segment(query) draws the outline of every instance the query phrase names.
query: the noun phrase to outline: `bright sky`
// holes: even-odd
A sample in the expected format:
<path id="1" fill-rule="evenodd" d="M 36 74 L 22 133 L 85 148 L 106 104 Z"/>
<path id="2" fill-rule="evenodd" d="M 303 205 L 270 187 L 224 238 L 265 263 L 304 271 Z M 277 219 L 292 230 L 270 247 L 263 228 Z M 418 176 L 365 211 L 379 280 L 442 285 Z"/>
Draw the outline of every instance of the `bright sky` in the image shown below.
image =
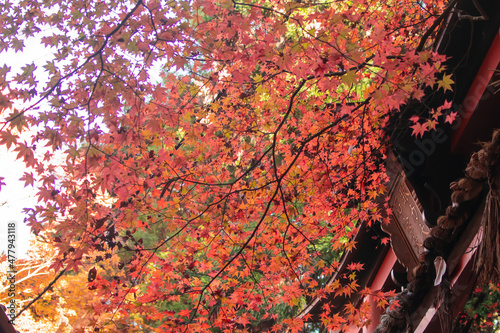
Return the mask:
<path id="1" fill-rule="evenodd" d="M 15 160 L 16 154 L 7 151 L 6 147 L 0 146 L 0 158 L 2 162 L 0 165 L 0 176 L 5 178 L 6 186 L 2 186 L 0 193 L 0 223 L 0 241 L 1 247 L 0 251 L 8 252 L 6 250 L 9 243 L 7 241 L 8 223 L 16 222 L 16 257 L 21 258 L 25 255 L 29 245 L 28 243 L 30 232 L 29 228 L 23 224 L 24 216 L 22 212 L 24 207 L 32 207 L 37 203 L 34 197 L 35 191 L 32 187 L 24 188 L 23 183 L 19 179 L 24 173 L 25 167 L 23 162 Z"/>
<path id="2" fill-rule="evenodd" d="M 25 216 L 23 212 L 23 208 L 28 207 L 32 207 L 36 205 L 35 193 L 38 191 L 30 186 L 24 188 L 24 182 L 19 180 L 26 170 L 23 162 L 16 160 L 17 152 L 7 151 L 6 147 L 0 146 L 0 177 L 5 177 L 4 182 L 7 184 L 0 189 L 0 252 L 4 251 L 5 253 L 8 245 L 7 238 L 9 222 L 15 222 L 17 234 L 16 239 L 16 254 L 17 258 L 23 257 L 29 247 L 30 229 L 23 223 Z M 23 66 L 33 63 L 36 65 L 35 75 L 39 83 L 39 91 L 46 85 L 48 79 L 43 70 L 45 63 L 53 58 L 53 53 L 50 49 L 46 49 L 38 40 L 31 38 L 25 41 L 25 49 L 21 52 L 16 53 L 12 51 L 0 53 L 0 66 L 6 65 L 11 67 L 11 74 L 20 73 Z M 155 82 L 161 81 L 160 74 L 163 63 L 159 61 L 155 61 L 152 68 L 149 71 L 150 79 Z"/>
<path id="3" fill-rule="evenodd" d="M 29 186 L 24 188 L 24 183 L 18 179 L 27 171 L 22 161 L 16 161 L 17 153 L 12 151 L 13 146 L 9 152 L 4 146 L 0 146 L 0 177 L 5 177 L 3 181 L 7 184 L 0 189 L 0 252 L 7 252 L 7 245 L 8 223 L 16 222 L 16 257 L 20 258 L 24 257 L 29 247 L 30 229 L 24 223 L 25 215 L 22 208 L 35 206 L 36 202 L 35 195 L 37 190 Z M 47 78 L 43 76 L 42 66 L 51 58 L 51 54 L 50 50 L 44 49 L 36 40 L 32 39 L 25 42 L 26 47 L 24 51 L 15 53 L 11 51 L 0 53 L 0 66 L 6 64 L 12 68 L 10 72 L 15 73 L 20 72 L 21 67 L 34 62 L 39 69 L 35 72 L 40 83 L 40 87 L 44 86 Z"/>

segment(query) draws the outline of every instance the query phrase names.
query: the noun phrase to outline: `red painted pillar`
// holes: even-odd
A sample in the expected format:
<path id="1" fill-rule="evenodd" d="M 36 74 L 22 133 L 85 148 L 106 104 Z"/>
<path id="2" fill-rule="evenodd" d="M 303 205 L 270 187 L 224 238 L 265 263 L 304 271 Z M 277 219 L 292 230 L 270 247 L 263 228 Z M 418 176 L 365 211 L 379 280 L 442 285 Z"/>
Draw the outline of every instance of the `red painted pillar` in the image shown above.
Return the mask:
<path id="1" fill-rule="evenodd" d="M 458 113 L 460 124 L 453 135 L 451 146 L 452 152 L 455 153 L 458 148 L 460 148 L 463 135 L 476 108 L 481 99 L 487 97 L 488 92 L 484 93 L 500 61 L 500 32 L 498 32 L 493 41 L 468 92 L 466 97 L 464 99 Z"/>
<path id="2" fill-rule="evenodd" d="M 390 276 L 392 270 L 397 260 L 392 248 L 390 248 L 383 261 L 371 285 L 370 284 L 370 289 L 376 291 L 382 289 L 385 283 Z M 369 303 L 371 307 L 371 321 L 369 326 L 363 328 L 363 333 L 369 333 L 374 331 L 378 325 L 380 320 L 380 316 L 383 314 L 383 310 L 377 306 L 377 302 L 375 300 L 373 296 L 368 296 L 364 301 Z"/>

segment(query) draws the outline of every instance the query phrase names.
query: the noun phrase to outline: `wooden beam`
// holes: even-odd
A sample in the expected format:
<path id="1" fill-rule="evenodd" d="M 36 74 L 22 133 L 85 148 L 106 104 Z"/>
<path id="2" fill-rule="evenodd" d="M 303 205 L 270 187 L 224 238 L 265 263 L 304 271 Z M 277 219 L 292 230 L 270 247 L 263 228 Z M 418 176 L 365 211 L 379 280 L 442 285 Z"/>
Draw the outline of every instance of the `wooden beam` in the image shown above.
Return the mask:
<path id="1" fill-rule="evenodd" d="M 473 257 L 480 237 L 479 233 L 484 207 L 484 201 L 483 201 L 468 224 L 462 235 L 451 252 L 447 259 L 447 270 L 450 276 L 450 280 L 452 292 L 455 298 L 452 305 L 453 317 L 457 314 L 460 309 L 460 305 L 466 301 L 469 295 L 468 290 L 464 290 L 464 286 L 470 289 L 474 287 L 469 280 L 473 274 Z M 432 332 L 434 325 L 439 324 L 439 319 L 434 304 L 439 287 L 434 287 L 426 296 L 420 305 L 418 309 L 413 312 L 412 318 L 412 322 L 416 328 L 414 333 L 427 333 Z"/>
<path id="2" fill-rule="evenodd" d="M 1 308 L 0 310 L 0 333 L 17 333 L 13 326 L 10 322 L 7 316 L 3 310 Z"/>

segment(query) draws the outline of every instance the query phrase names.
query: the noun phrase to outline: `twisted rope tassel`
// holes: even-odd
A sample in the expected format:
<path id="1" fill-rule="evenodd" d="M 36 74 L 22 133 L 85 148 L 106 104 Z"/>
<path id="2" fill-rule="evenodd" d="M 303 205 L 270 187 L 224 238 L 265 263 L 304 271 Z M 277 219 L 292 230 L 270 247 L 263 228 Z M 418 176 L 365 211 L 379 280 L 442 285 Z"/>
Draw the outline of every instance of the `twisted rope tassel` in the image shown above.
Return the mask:
<path id="1" fill-rule="evenodd" d="M 482 220 L 482 240 L 478 252 L 478 259 L 476 263 L 476 270 L 479 274 L 480 281 L 497 283 L 500 282 L 500 230 L 499 226 L 500 218 L 500 130 L 494 132 L 492 141 L 483 145 L 486 152 L 488 185 L 490 189 L 487 196 L 485 204 L 485 209 Z"/>

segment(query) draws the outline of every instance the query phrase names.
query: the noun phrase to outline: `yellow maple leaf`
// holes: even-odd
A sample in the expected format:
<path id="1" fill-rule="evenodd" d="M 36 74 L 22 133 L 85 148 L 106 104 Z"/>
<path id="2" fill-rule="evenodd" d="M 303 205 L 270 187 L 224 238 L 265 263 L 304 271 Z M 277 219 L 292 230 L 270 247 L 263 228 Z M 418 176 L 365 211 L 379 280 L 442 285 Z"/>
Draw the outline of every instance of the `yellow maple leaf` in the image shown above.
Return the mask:
<path id="1" fill-rule="evenodd" d="M 438 89 L 443 87 L 444 91 L 451 90 L 452 90 L 451 86 L 454 82 L 451 78 L 451 74 L 447 75 L 443 75 L 443 76 L 442 80 L 438 81 Z"/>

